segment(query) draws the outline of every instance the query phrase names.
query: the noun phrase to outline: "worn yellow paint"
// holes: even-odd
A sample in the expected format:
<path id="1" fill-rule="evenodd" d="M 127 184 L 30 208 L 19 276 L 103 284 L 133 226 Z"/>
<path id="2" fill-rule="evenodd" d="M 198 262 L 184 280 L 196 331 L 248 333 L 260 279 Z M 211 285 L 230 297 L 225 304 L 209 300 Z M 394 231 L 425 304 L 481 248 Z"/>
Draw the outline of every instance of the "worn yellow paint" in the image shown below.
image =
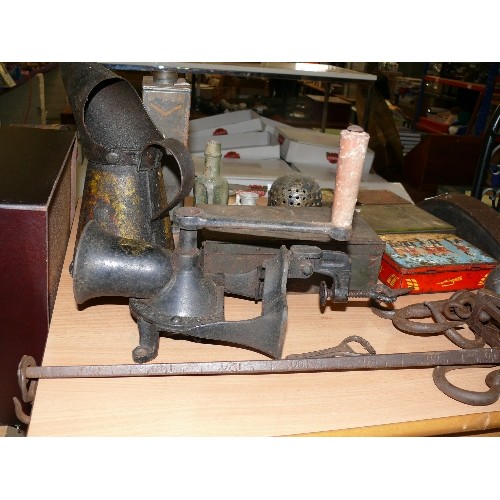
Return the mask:
<path id="1" fill-rule="evenodd" d="M 145 250 L 153 247 L 142 240 L 131 239 L 127 238 L 120 238 L 119 243 L 120 246 L 126 254 L 130 255 L 135 256 L 141 255 Z"/>
<path id="2" fill-rule="evenodd" d="M 136 189 L 136 184 L 133 178 L 114 175 L 108 172 L 98 171 L 91 171 L 89 175 L 88 189 L 86 193 L 87 199 L 87 207 L 89 217 L 94 219 L 94 209 L 97 203 L 101 202 L 112 208 L 112 222 L 118 229 L 120 236 L 128 238 L 138 238 L 139 236 L 136 226 L 137 221 L 133 214 L 140 209 L 141 201 Z"/>
<path id="3" fill-rule="evenodd" d="M 142 226 L 149 223 L 149 210 L 146 205 L 148 200 L 142 200 L 138 188 L 138 180 L 135 176 L 118 175 L 105 171 L 92 169 L 87 172 L 88 177 L 82 206 L 82 210 L 87 220 L 94 219 L 96 207 L 102 205 L 109 207 L 110 224 L 116 228 L 118 236 L 125 238 L 143 240 Z M 161 228 L 164 235 L 166 249 L 174 250 L 174 243 L 171 228 L 171 222 L 168 215 L 162 219 Z M 164 191 L 159 190 L 160 206 L 166 206 L 167 201 Z M 163 187 L 163 178 L 161 170 L 156 171 L 158 185 Z"/>

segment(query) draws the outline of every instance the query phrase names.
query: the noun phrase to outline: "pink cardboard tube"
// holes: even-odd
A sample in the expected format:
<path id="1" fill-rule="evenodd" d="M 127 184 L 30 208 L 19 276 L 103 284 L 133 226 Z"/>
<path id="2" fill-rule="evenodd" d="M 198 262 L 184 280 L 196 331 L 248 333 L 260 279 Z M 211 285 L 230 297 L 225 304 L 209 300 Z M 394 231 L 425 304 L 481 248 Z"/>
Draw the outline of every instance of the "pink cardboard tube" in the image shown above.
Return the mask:
<path id="1" fill-rule="evenodd" d="M 351 228 L 354 212 L 357 200 L 362 173 L 370 136 L 359 126 L 353 125 L 340 132 L 340 148 L 337 168 L 331 219 L 332 225 L 341 228 Z"/>

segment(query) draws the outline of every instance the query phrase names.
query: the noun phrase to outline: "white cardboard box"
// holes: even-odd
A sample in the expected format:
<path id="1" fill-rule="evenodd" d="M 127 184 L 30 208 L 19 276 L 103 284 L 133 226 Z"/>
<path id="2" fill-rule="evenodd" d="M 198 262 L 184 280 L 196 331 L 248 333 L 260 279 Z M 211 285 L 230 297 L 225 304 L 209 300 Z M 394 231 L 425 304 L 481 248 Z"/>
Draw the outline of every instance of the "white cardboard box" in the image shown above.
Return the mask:
<path id="1" fill-rule="evenodd" d="M 290 128 L 290 126 L 277 121 L 266 117 L 260 116 L 260 119 L 263 126 L 263 130 L 268 132 L 274 135 L 275 129 L 279 127 L 284 128 Z"/>
<path id="2" fill-rule="evenodd" d="M 319 165 L 308 162 L 307 163 L 293 162 L 291 166 L 304 174 L 315 178 L 321 188 L 334 188 L 337 170 L 336 165 L 328 164 L 330 165 Z M 369 174 L 363 173 L 361 181 L 362 183 L 373 182 L 381 183 L 382 182 L 388 182 L 381 177 L 375 174 Z"/>
<path id="3" fill-rule="evenodd" d="M 328 168 L 316 165 L 298 163 L 294 163 L 290 166 L 304 174 L 315 178 L 321 188 L 335 189 L 336 166 L 331 166 Z M 361 180 L 360 189 L 383 190 L 390 191 L 413 203 L 411 198 L 404 188 L 401 183 L 396 183 L 387 181 L 377 174 L 363 174 Z"/>
<path id="4" fill-rule="evenodd" d="M 254 111 L 250 109 L 246 109 L 238 111 L 228 112 L 206 117 L 190 120 L 189 125 L 189 134 L 205 130 L 213 132 L 218 128 L 224 127 L 241 122 L 259 118 L 259 115 Z"/>
<path id="5" fill-rule="evenodd" d="M 243 134 L 233 134 L 225 136 L 220 136 L 216 138 L 221 144 L 222 157 L 228 158 L 246 160 L 280 159 L 280 146 L 277 139 L 268 132 L 251 132 Z M 196 150 L 190 149 L 191 154 L 193 158 L 199 156 L 203 157 L 205 148 L 206 141 L 201 141 L 192 144 Z"/>
<path id="6" fill-rule="evenodd" d="M 227 179 L 229 183 L 247 185 L 264 185 L 269 187 L 278 177 L 295 172 L 284 160 L 278 159 L 271 159 L 258 161 L 254 161 L 227 159 L 223 158 L 221 162 L 221 174 Z M 193 157 L 196 175 L 202 175 L 204 168 L 204 157 Z"/>
<path id="7" fill-rule="evenodd" d="M 327 167 L 336 165 L 340 148 L 340 136 L 332 134 L 324 133 L 313 130 L 293 127 L 276 127 L 274 133 L 280 144 L 280 157 L 289 163 L 318 165 Z M 369 174 L 374 160 L 374 152 L 368 148 L 363 167 L 363 174 Z"/>
<path id="8" fill-rule="evenodd" d="M 206 129 L 195 132 L 189 132 L 188 145 L 191 149 L 191 144 L 196 145 L 192 147 L 197 147 L 198 142 L 201 140 L 205 140 L 205 142 L 211 139 L 217 139 L 222 136 L 235 134 L 239 134 L 251 132 L 259 132 L 263 131 L 263 124 L 260 118 L 254 118 L 256 119 L 247 120 L 233 124 L 229 124 L 213 129 Z"/>
<path id="9" fill-rule="evenodd" d="M 256 131 L 266 131 L 274 135 L 275 127 L 290 127 L 290 126 L 269 118 L 260 115 L 253 110 L 249 109 L 224 113 L 212 116 L 191 120 L 189 126 L 189 136 L 213 136 Z"/>

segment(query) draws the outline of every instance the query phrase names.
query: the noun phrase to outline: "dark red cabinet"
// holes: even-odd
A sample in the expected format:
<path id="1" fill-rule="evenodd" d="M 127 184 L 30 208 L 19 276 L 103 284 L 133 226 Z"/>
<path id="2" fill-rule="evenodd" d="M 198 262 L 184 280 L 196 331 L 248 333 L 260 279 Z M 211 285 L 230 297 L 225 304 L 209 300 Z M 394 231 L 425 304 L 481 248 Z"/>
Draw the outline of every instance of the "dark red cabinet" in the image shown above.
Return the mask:
<path id="1" fill-rule="evenodd" d="M 12 398 L 20 395 L 17 379 L 17 367 L 23 354 L 29 354 L 41 362 L 71 226 L 75 208 L 76 162 L 76 135 L 73 131 L 25 127 L 0 127 L 0 425 L 13 425 L 19 422 L 15 416 Z"/>

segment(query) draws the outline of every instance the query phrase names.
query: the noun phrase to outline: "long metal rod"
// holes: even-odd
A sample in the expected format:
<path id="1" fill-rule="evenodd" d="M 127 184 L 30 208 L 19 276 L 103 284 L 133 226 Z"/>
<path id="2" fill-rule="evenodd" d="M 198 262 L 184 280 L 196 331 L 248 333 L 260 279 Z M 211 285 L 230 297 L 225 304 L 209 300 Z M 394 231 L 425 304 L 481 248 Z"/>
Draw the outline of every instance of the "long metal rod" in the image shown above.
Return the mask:
<path id="1" fill-rule="evenodd" d="M 164 376 L 211 375 L 266 374 L 278 374 L 308 372 L 416 368 L 426 368 L 439 366 L 464 365 L 491 365 L 500 364 L 500 348 L 474 349 L 369 355 L 363 355 L 344 357 L 269 360 L 232 361 L 170 363 L 103 365 L 71 366 L 29 366 L 25 368 L 25 379 L 97 378 Z"/>

